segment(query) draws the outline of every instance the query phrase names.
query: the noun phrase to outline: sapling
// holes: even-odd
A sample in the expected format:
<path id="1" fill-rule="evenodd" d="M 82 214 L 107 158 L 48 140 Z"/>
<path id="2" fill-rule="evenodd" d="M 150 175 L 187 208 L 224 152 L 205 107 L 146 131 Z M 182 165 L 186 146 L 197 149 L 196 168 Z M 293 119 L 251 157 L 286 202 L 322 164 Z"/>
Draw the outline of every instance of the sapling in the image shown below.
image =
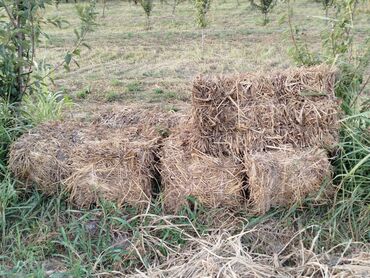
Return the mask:
<path id="1" fill-rule="evenodd" d="M 66 20 L 45 18 L 45 11 L 47 6 L 56 3 L 52 0 L 0 0 L 0 10 L 2 13 L 2 19 L 0 25 L 0 97 L 10 103 L 20 103 L 24 95 L 37 90 L 36 85 L 42 82 L 46 78 L 50 77 L 51 73 L 61 66 L 68 68 L 71 61 L 78 63 L 73 57 L 80 55 L 80 47 L 85 45 L 85 37 L 95 24 L 95 0 L 91 0 L 89 5 L 77 6 L 78 15 L 81 21 L 81 27 L 74 30 L 77 38 L 72 49 L 66 53 L 64 60 L 58 64 L 45 76 L 39 76 L 34 70 L 36 59 L 36 53 L 37 47 L 41 40 L 42 36 L 46 36 L 42 29 L 45 23 L 50 23 L 59 27 Z"/>
<path id="2" fill-rule="evenodd" d="M 276 4 L 276 0 L 249 0 L 252 6 L 253 7 L 261 11 L 264 17 L 263 24 L 264 25 L 266 25 L 269 21 L 268 15 L 275 5 Z"/>
<path id="3" fill-rule="evenodd" d="M 105 12 L 106 8 L 107 0 L 102 0 L 103 6 L 103 10 L 102 15 L 103 19 L 105 16 Z"/>
<path id="4" fill-rule="evenodd" d="M 203 28 L 207 27 L 208 22 L 206 17 L 210 7 L 211 1 L 212 0 L 194 0 L 196 10 L 197 14 L 196 20 L 199 27 Z"/>
<path id="5" fill-rule="evenodd" d="M 328 12 L 330 7 L 333 6 L 334 2 L 334 0 L 315 0 L 318 2 L 322 3 L 323 7 L 325 11 L 325 16 L 328 17 Z"/>
<path id="6" fill-rule="evenodd" d="M 204 47 L 204 30 L 207 26 L 208 25 L 207 18 L 207 14 L 210 8 L 211 0 L 194 0 L 195 7 L 197 12 L 196 17 L 197 25 L 201 28 L 202 32 L 202 51 Z"/>
<path id="7" fill-rule="evenodd" d="M 175 15 L 176 9 L 177 7 L 180 3 L 186 1 L 184 0 L 173 0 L 172 5 L 172 15 Z"/>
<path id="8" fill-rule="evenodd" d="M 150 18 L 153 7 L 153 0 L 140 0 L 140 3 L 146 15 L 146 29 L 149 30 L 151 26 L 150 25 Z"/>

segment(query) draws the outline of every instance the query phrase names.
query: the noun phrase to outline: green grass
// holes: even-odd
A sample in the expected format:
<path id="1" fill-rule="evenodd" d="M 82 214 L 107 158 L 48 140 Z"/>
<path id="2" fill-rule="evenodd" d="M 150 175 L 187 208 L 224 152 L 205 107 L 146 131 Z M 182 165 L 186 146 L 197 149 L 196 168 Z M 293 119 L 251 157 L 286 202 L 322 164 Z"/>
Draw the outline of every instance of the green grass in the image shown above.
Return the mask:
<path id="1" fill-rule="evenodd" d="M 118 101 L 120 99 L 120 95 L 118 93 L 114 92 L 108 92 L 110 93 L 106 94 L 106 100 L 107 102 L 111 102 Z"/>
<path id="2" fill-rule="evenodd" d="M 56 76 L 56 85 L 65 87 L 70 91 L 80 90 L 89 85 L 95 88 L 91 98 L 104 101 L 104 95 L 113 91 L 122 91 L 122 86 L 111 80 L 118 80 L 124 84 L 140 83 L 142 100 L 157 87 L 183 95 L 189 95 L 189 83 L 198 73 L 228 73 L 285 68 L 294 64 L 287 54 L 287 45 L 291 41 L 286 31 L 288 26 L 278 23 L 286 11 L 285 5 L 278 5 L 271 14 L 269 25 L 263 26 L 257 22 L 263 17 L 255 10 L 251 10 L 247 0 L 236 9 L 236 0 L 214 2 L 209 13 L 209 26 L 205 31 L 205 38 L 203 50 L 201 44 L 201 32 L 195 23 L 194 10 L 190 2 L 179 4 L 175 17 L 173 17 L 170 5 L 156 3 L 152 15 L 152 30 L 145 30 L 145 18 L 142 8 L 122 1 L 109 1 L 105 18 L 98 17 L 99 25 L 94 32 L 88 35 L 87 42 L 92 48 L 81 51 L 80 68 L 72 64 L 70 72 L 59 71 Z M 50 42 L 44 43 L 38 54 L 38 58 L 45 58 L 52 63 L 59 60 L 73 43 L 73 27 L 78 25 L 73 5 L 60 5 L 60 10 L 51 9 L 47 14 L 51 16 L 58 15 L 68 18 L 72 24 L 67 28 L 61 30 L 50 26 L 45 30 L 51 37 Z M 325 15 L 320 5 L 309 1 L 294 1 L 295 15 L 294 20 L 297 25 L 302 26 L 310 46 L 317 49 L 320 45 L 320 30 L 326 24 L 315 16 Z M 356 32 L 365 34 L 366 27 L 369 23 L 369 17 L 365 13 L 357 15 Z M 124 101 L 139 101 L 135 95 L 129 95 Z M 97 10 L 101 12 L 102 8 L 99 4 Z"/>
<path id="3" fill-rule="evenodd" d="M 302 206 L 294 206 L 288 210 L 284 209 L 271 210 L 266 216 L 252 217 L 243 211 L 230 213 L 223 210 L 205 210 L 199 205 L 195 211 L 185 207 L 179 216 L 165 215 L 160 204 L 154 202 L 145 214 L 129 207 L 117 209 L 114 204 L 103 202 L 101 206 L 85 210 L 77 209 L 66 202 L 66 196 L 45 196 L 33 190 L 20 191 L 6 169 L 6 149 L 11 141 L 28 128 L 27 122 L 14 117 L 8 108 L 2 105 L 0 112 L 1 163 L 0 202 L 0 277 L 85 277 L 111 275 L 121 276 L 139 270 L 145 272 L 148 267 L 165 262 L 178 255 L 185 246 L 199 241 L 205 244 L 208 236 L 223 232 L 220 227 L 235 235 L 244 231 L 243 245 L 266 257 L 272 255 L 263 238 L 248 236 L 272 227 L 269 221 L 277 221 L 281 226 L 300 231 L 293 241 L 299 251 L 312 248 L 309 254 L 320 254 L 339 244 L 356 241 L 366 244 L 370 242 L 370 168 L 369 107 L 347 106 L 352 114 L 342 121 L 341 142 L 334 164 L 336 193 L 330 204 L 318 204 L 312 199 L 306 200 Z M 189 85 L 193 77 L 199 73 L 227 73 L 285 68 L 294 64 L 287 53 L 288 37 L 285 27 L 278 23 L 285 12 L 284 6 L 278 5 L 270 17 L 270 22 L 266 27 L 260 24 L 262 16 L 243 2 L 237 9 L 235 0 L 214 2 L 209 15 L 210 25 L 205 31 L 205 42 L 203 51 L 201 45 L 201 31 L 195 27 L 193 7 L 187 2 L 179 5 L 175 17 L 171 16 L 171 6 L 155 4 L 150 32 L 145 30 L 145 18 L 141 7 L 119 1 L 109 1 L 105 18 L 99 18 L 100 26 L 87 37 L 92 50 L 83 50 L 79 68 L 72 66 L 70 72 L 59 71 L 56 75 L 56 88 L 63 87 L 88 108 L 89 101 L 108 102 L 157 102 L 165 105 L 169 110 L 178 111 L 189 99 Z M 59 10 L 52 8 L 47 15 L 59 15 L 68 17 L 72 25 L 64 29 L 47 28 L 51 40 L 43 43 L 38 58 L 45 58 L 52 64 L 59 60 L 72 44 L 72 28 L 78 24 L 72 4 L 61 4 Z M 320 29 L 325 23 L 314 16 L 325 14 L 320 5 L 309 1 L 295 1 L 295 23 L 301 25 L 311 48 L 318 49 L 320 42 Z M 56 114 L 49 106 L 29 102 L 30 113 L 38 122 Z M 366 27 L 370 22 L 368 11 L 357 15 L 356 35 L 363 39 L 366 35 Z M 286 265 L 299 266 L 304 262 L 295 258 L 295 252 L 291 258 L 285 254 L 287 259 Z"/>

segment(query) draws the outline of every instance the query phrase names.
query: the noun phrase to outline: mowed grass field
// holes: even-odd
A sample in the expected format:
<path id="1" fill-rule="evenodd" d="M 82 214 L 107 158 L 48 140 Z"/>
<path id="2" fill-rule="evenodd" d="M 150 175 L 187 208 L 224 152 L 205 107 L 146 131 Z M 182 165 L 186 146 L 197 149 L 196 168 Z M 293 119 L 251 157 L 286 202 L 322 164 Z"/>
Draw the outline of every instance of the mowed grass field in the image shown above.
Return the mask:
<path id="1" fill-rule="evenodd" d="M 103 4 L 97 4 L 99 26 L 87 36 L 87 41 L 92 50 L 84 49 L 78 62 L 81 66 L 72 65 L 70 73 L 60 69 L 55 77 L 57 89 L 63 88 L 76 99 L 109 102 L 117 101 L 126 103 L 134 101 L 156 103 L 167 103 L 179 105 L 189 100 L 192 79 L 199 74 L 208 74 L 231 73 L 251 71 L 270 71 L 295 65 L 287 53 L 292 44 L 286 21 L 287 6 L 279 3 L 271 13 L 269 25 L 262 26 L 262 15 L 257 9 L 252 9 L 248 1 L 240 1 L 239 7 L 234 0 L 217 0 L 212 3 L 208 16 L 209 24 L 204 31 L 205 37 L 202 45 L 202 33 L 200 28 L 196 26 L 195 11 L 192 3 L 188 1 L 179 4 L 173 16 L 171 5 L 165 4 L 155 1 L 151 19 L 151 30 L 145 30 L 146 19 L 142 6 L 120 1 L 108 1 L 105 17 L 102 17 Z M 59 16 L 68 20 L 70 24 L 61 30 L 50 26 L 45 31 L 50 35 L 50 40 L 42 44 L 42 49 L 38 54 L 38 58 L 55 64 L 61 61 L 68 50 L 72 49 L 74 40 L 73 29 L 79 26 L 74 4 L 61 4 L 58 9 L 54 8 L 49 11 L 50 16 Z M 308 43 L 310 49 L 319 49 L 321 44 L 320 34 L 327 23 L 322 17 L 326 14 L 319 2 L 301 0 L 291 4 L 294 9 L 293 24 L 299 27 L 301 33 Z M 356 30 L 360 38 L 366 38 L 366 28 L 370 23 L 370 17 L 365 3 L 363 12 L 358 15 Z"/>

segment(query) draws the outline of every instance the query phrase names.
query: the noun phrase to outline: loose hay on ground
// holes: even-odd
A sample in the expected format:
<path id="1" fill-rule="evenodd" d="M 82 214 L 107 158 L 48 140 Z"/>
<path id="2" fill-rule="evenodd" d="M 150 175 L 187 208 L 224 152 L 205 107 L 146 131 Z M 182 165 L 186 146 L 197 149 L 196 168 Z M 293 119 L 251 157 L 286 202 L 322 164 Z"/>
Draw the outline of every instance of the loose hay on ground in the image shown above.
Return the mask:
<path id="1" fill-rule="evenodd" d="M 301 201 L 310 194 L 318 193 L 322 184 L 331 180 L 331 166 L 325 150 L 320 149 L 300 150 L 288 149 L 274 151 L 262 152 L 246 155 L 245 163 L 248 180 L 249 200 L 252 211 L 259 214 L 263 214 L 273 207 L 281 207 L 288 206 Z"/>
<path id="2" fill-rule="evenodd" d="M 195 148 L 203 152 L 215 155 L 224 154 L 242 154 L 247 150 L 264 150 L 284 144 L 300 148 L 317 146 L 329 148 L 336 144 L 338 140 L 338 112 L 339 106 L 334 94 L 335 71 L 325 65 L 316 67 L 295 69 L 267 74 L 246 74 L 219 78 L 198 77 L 193 83 L 192 106 L 193 139 Z"/>
<path id="3" fill-rule="evenodd" d="M 70 122 L 66 123 L 49 123 L 41 125 L 23 136 L 11 147 L 9 167 L 16 177 L 24 181 L 24 185 L 36 184 L 41 191 L 49 195 L 57 193 L 59 186 L 63 190 L 67 190 L 70 194 L 70 200 L 79 207 L 85 207 L 98 202 L 100 197 L 117 203 L 119 205 L 128 204 L 138 206 L 150 200 L 154 167 L 156 167 L 156 152 L 158 151 L 159 137 L 145 137 L 134 126 L 123 129 L 115 129 L 94 125 L 85 125 Z"/>
<path id="4" fill-rule="evenodd" d="M 242 165 L 236 161 L 231 157 L 222 156 L 217 158 L 197 152 L 191 152 L 188 145 L 189 132 L 185 131 L 178 131 L 178 133 L 169 137 L 164 144 L 161 160 L 161 173 L 163 189 L 163 202 L 166 210 L 172 212 L 178 212 L 181 207 L 187 204 L 186 200 L 188 196 L 194 196 L 203 206 L 214 208 L 218 207 L 237 208 L 243 204 L 243 190 Z"/>
<path id="5" fill-rule="evenodd" d="M 340 244 L 328 250 L 316 246 L 316 241 L 308 239 L 302 240 L 305 230 L 296 231 L 293 227 L 286 228 L 280 223 L 272 220 L 266 223 L 259 224 L 249 229 L 243 228 L 240 232 L 218 230 L 206 236 L 200 237 L 188 237 L 186 246 L 180 251 L 173 252 L 162 262 L 155 261 L 144 270 L 140 271 L 138 269 L 130 275 L 124 275 L 127 277 L 156 278 L 169 277 L 174 278 L 233 277 L 370 277 L 370 266 L 369 245 L 358 243 Z"/>

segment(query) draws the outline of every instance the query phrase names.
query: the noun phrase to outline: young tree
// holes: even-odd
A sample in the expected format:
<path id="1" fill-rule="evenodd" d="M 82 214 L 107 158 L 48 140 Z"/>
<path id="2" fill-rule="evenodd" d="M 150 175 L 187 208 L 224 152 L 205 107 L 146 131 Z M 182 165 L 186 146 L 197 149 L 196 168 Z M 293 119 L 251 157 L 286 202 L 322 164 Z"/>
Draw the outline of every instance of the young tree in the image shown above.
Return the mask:
<path id="1" fill-rule="evenodd" d="M 105 12 L 106 8 L 107 0 L 102 0 L 103 6 L 103 11 L 102 16 L 104 19 L 105 15 Z"/>
<path id="2" fill-rule="evenodd" d="M 316 2 L 320 2 L 322 4 L 325 11 L 325 14 L 327 18 L 328 16 L 328 12 L 330 7 L 333 6 L 334 2 L 334 0 L 316 0 Z"/>
<path id="3" fill-rule="evenodd" d="M 42 26 L 45 22 L 53 24 L 60 27 L 62 23 L 61 19 L 53 20 L 44 17 L 43 12 L 47 6 L 53 4 L 54 0 L 0 0 L 0 14 L 4 14 L 0 24 L 0 97 L 10 103 L 16 103 L 21 101 L 25 93 L 33 91 L 34 85 L 39 82 L 31 81 L 31 74 L 34 79 L 41 81 L 44 77 L 33 74 L 33 69 L 35 64 L 36 50 L 41 36 L 45 35 L 42 31 Z M 73 49 L 66 54 L 64 60 L 56 67 L 63 66 L 68 67 L 71 61 L 74 61 L 74 56 L 79 55 L 80 51 L 80 46 L 84 45 L 84 38 L 91 28 L 95 21 L 96 14 L 94 11 L 95 5 L 95 1 L 91 1 L 89 6 L 78 6 L 77 11 L 82 23 L 80 28 L 75 30 L 77 38 Z"/>
<path id="4" fill-rule="evenodd" d="M 204 30 L 207 26 L 208 25 L 207 18 L 207 14 L 210 8 L 211 0 L 194 0 L 194 2 L 196 10 L 196 19 L 197 25 L 201 28 L 202 32 L 202 37 L 201 42 L 202 52 L 203 54 L 204 44 L 204 36 L 205 38 Z"/>
<path id="5" fill-rule="evenodd" d="M 263 26 L 264 25 L 266 25 L 269 21 L 268 15 L 275 5 L 276 4 L 276 0 L 249 0 L 252 6 L 253 7 L 261 11 L 264 16 Z"/>
<path id="6" fill-rule="evenodd" d="M 175 15 L 176 9 L 177 7 L 180 3 L 186 1 L 184 0 L 173 0 L 172 5 L 172 15 Z"/>
<path id="7" fill-rule="evenodd" d="M 148 31 L 151 27 L 150 22 L 150 18 L 153 7 L 153 0 L 140 0 L 140 3 L 146 15 L 146 28 Z"/>
<path id="8" fill-rule="evenodd" d="M 208 12 L 210 8 L 211 0 L 194 0 L 194 2 L 197 14 L 196 17 L 197 22 L 198 26 L 202 28 L 202 29 L 206 27 L 208 22 L 206 17 Z"/>

